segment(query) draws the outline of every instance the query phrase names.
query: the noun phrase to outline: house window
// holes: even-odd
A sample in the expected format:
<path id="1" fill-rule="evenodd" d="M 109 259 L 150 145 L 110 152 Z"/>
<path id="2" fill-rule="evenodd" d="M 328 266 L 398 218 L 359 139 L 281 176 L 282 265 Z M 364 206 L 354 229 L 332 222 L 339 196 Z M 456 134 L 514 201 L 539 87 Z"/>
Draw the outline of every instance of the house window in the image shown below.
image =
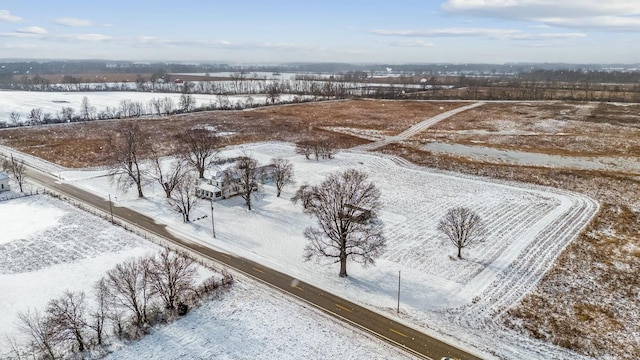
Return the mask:
<path id="1" fill-rule="evenodd" d="M 222 196 L 222 195 L 221 191 L 217 191 L 215 194 L 215 197 L 218 198 Z"/>

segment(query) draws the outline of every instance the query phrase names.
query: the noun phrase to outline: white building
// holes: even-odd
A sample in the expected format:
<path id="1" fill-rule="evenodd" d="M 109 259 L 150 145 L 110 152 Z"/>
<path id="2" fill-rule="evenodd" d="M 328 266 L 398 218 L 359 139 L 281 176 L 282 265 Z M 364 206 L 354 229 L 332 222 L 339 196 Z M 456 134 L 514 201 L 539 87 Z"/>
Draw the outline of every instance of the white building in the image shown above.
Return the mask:
<path id="1" fill-rule="evenodd" d="M 9 177 L 7 173 L 5 172 L 0 172 L 0 192 L 7 191 L 11 190 L 10 189 L 9 184 Z"/>
<path id="2" fill-rule="evenodd" d="M 239 174 L 229 169 L 223 171 L 219 171 L 210 179 L 202 179 L 200 183 L 196 188 L 196 196 L 207 199 L 217 200 L 230 198 L 230 197 L 241 193 L 243 190 L 239 176 Z M 275 170 L 273 165 L 266 165 L 257 168 L 263 183 L 269 181 L 273 181 L 274 174 Z"/>

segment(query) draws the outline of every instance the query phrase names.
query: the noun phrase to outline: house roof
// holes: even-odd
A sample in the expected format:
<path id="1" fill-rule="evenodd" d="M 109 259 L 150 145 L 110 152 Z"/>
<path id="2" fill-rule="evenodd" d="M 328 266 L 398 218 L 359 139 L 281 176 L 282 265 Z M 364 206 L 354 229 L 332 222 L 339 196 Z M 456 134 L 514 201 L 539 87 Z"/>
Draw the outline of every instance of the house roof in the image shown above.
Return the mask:
<path id="1" fill-rule="evenodd" d="M 207 183 L 201 183 L 196 187 L 202 190 L 213 192 L 217 192 L 222 190 L 218 187 L 213 185 L 205 184 Z"/>
<path id="2" fill-rule="evenodd" d="M 9 177 L 7 173 L 5 172 L 0 172 L 0 180 L 4 180 L 9 179 Z"/>

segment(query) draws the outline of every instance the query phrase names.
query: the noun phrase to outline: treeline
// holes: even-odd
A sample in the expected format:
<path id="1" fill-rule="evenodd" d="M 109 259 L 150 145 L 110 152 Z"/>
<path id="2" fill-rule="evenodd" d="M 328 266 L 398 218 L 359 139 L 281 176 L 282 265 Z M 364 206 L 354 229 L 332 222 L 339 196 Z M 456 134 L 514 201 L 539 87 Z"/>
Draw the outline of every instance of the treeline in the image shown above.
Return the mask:
<path id="1" fill-rule="evenodd" d="M 402 72 L 408 74 L 436 75 L 469 74 L 500 75 L 511 75 L 550 71 L 555 72 L 607 72 L 619 69 L 623 73 L 639 69 L 640 65 L 610 64 L 525 63 L 489 64 L 478 63 L 456 64 L 451 63 L 421 64 L 370 64 L 328 63 L 293 63 L 260 65 L 216 64 L 211 63 L 189 64 L 166 62 L 143 63 L 127 61 L 84 60 L 74 60 L 54 61 L 10 61 L 0 62 L 0 83 L 10 80 L 14 75 L 37 74 L 45 75 L 66 74 L 71 75 L 95 73 L 154 73 L 160 71 L 175 73 L 250 72 L 286 72 L 327 73 L 336 74 L 350 72 L 386 72 L 389 67 L 395 72 Z"/>
<path id="2" fill-rule="evenodd" d="M 570 70 L 547 70 L 539 69 L 529 72 L 525 72 L 518 74 L 517 78 L 526 81 L 535 81 L 577 83 L 607 83 L 630 84 L 640 83 L 640 71 L 600 71 L 580 69 Z"/>

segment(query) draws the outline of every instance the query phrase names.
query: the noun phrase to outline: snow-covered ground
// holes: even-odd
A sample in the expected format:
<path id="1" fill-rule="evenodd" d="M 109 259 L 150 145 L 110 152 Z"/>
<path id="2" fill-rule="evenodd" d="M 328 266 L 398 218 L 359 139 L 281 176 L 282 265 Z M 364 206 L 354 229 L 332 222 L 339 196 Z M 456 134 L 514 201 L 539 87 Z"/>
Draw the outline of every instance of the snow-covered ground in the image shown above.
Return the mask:
<path id="1" fill-rule="evenodd" d="M 62 107 L 72 107 L 75 113 L 79 115 L 83 98 L 87 97 L 90 105 L 96 108 L 97 112 L 103 111 L 108 107 L 117 108 L 122 100 L 142 103 L 146 107 L 152 99 L 163 99 L 167 97 L 172 99 L 175 108 L 177 108 L 181 94 L 177 93 L 163 93 L 123 91 L 110 92 L 106 91 L 76 92 L 47 92 L 25 91 L 0 91 L 0 122 L 10 122 L 10 113 L 15 112 L 20 115 L 20 122 L 27 122 L 30 110 L 40 108 L 45 113 L 49 113 L 55 118 L 57 112 L 62 113 Z M 245 103 L 250 96 L 255 104 L 265 104 L 267 95 L 214 95 L 192 94 L 196 101 L 196 107 L 215 106 L 220 106 L 220 102 L 233 106 L 240 102 Z M 279 101 L 292 101 L 295 95 L 282 94 Z"/>
<path id="2" fill-rule="evenodd" d="M 599 208 L 593 200 L 576 194 L 551 189 L 492 182 L 482 179 L 437 172 L 413 166 L 396 158 L 360 153 L 340 153 L 334 160 L 317 162 L 295 155 L 293 146 L 286 144 L 253 144 L 223 152 L 222 156 L 236 156 L 247 152 L 265 164 L 274 156 L 289 158 L 294 164 L 297 183 L 319 183 L 328 174 L 339 169 L 358 168 L 368 172 L 381 191 L 384 206 L 380 216 L 386 225 L 388 249 L 372 268 L 363 268 L 353 263 L 348 264 L 349 278 L 339 278 L 336 264 L 304 262 L 302 255 L 305 244 L 302 230 L 314 222 L 289 201 L 294 189 L 290 188 L 278 199 L 272 186 L 266 185 L 263 199 L 255 203 L 255 209 L 248 213 L 239 197 L 214 203 L 217 239 L 211 239 L 211 223 L 209 217 L 186 225 L 181 222 L 180 216 L 167 210 L 161 189 L 151 185 L 145 189 L 146 199 L 136 199 L 136 193 L 120 193 L 103 175 L 104 171 L 61 171 L 56 174 L 69 182 L 107 198 L 110 193 L 118 205 L 131 207 L 168 224 L 171 232 L 221 250 L 238 254 L 297 277 L 394 317 L 398 274 L 402 272 L 401 315 L 403 321 L 469 349 L 479 349 L 486 358 L 492 354 L 502 358 L 532 358 L 561 359 L 578 355 L 496 326 L 496 318 L 533 288 L 559 253 L 579 233 Z M 486 242 L 464 250 L 464 260 L 455 259 L 455 249 L 436 232 L 437 222 L 449 208 L 460 205 L 477 210 L 488 224 L 490 235 Z M 210 213 L 209 202 L 202 202 L 196 210 L 195 218 Z"/>
<path id="3" fill-rule="evenodd" d="M 238 275 L 231 291 L 195 310 L 174 323 L 156 328 L 152 334 L 130 345 L 115 342 L 110 345 L 112 353 L 107 359 L 186 359 L 205 358 L 228 359 L 299 359 L 303 358 L 400 359 L 414 359 L 398 349 L 371 337 L 300 303 L 285 297 L 280 293 Z M 16 326 L 17 313 L 35 309 L 42 311 L 50 300 L 61 296 L 65 290 L 90 292 L 94 283 L 116 264 L 129 257 L 139 256 L 158 251 L 159 247 L 123 229 L 80 210 L 66 203 L 44 195 L 37 195 L 0 202 L 1 235 L 0 240 L 0 358 L 6 358 L 10 348 L 6 338 L 21 338 Z"/>
<path id="4" fill-rule="evenodd" d="M 33 309 L 43 310 L 49 300 L 59 297 L 65 290 L 90 292 L 93 284 L 105 275 L 106 271 L 128 257 L 144 255 L 160 248 L 121 228 L 109 225 L 106 221 L 86 213 L 68 204 L 45 195 L 35 195 L 12 200 L 0 202 L 1 235 L 0 240 L 0 355 L 8 350 L 4 335 L 12 337 L 18 334 L 15 327 L 18 313 Z"/>

